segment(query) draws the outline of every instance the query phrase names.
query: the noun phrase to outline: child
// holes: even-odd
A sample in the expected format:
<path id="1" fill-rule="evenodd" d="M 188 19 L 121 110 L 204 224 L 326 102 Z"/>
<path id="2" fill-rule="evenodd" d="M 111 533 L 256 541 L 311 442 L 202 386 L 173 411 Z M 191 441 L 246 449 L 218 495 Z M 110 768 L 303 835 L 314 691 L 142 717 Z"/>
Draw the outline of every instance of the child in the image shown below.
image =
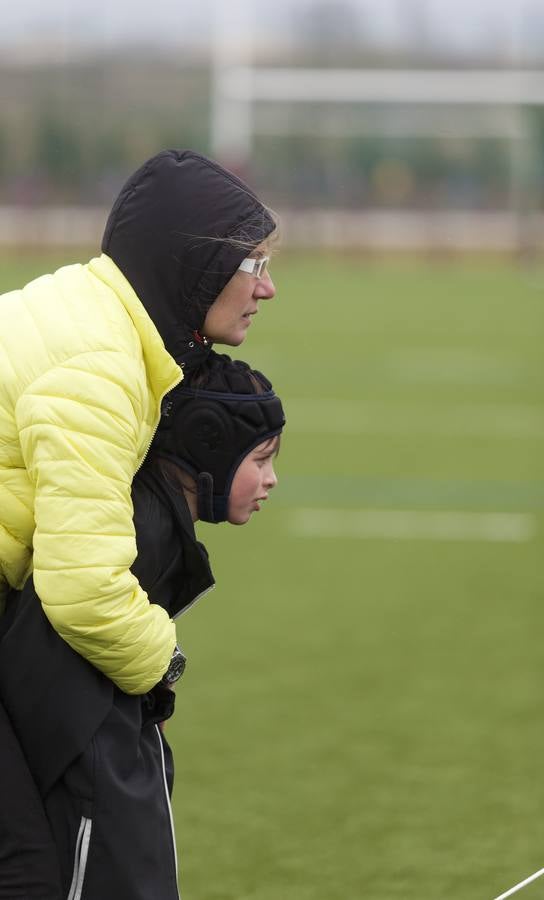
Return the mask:
<path id="1" fill-rule="evenodd" d="M 56 846 L 61 872 L 60 896 L 80 900 L 177 900 L 176 858 L 169 800 L 172 784 L 171 753 L 158 725 L 173 712 L 174 695 L 170 689 L 182 673 L 186 659 L 178 647 L 165 677 L 142 697 L 129 695 L 64 643 L 45 619 L 30 581 L 20 596 L 10 596 L 0 643 L 0 697 L 7 709 L 43 801 Z M 284 422 L 282 406 L 266 378 L 242 363 L 211 352 L 202 366 L 188 372 L 182 384 L 168 396 L 150 456 L 134 480 L 132 494 L 138 553 L 132 569 L 154 604 L 162 606 L 169 618 L 177 617 L 214 584 L 205 549 L 195 538 L 193 523 L 198 519 L 245 524 L 277 483 L 273 463 Z M 85 622 L 92 629 L 92 612 Z"/>

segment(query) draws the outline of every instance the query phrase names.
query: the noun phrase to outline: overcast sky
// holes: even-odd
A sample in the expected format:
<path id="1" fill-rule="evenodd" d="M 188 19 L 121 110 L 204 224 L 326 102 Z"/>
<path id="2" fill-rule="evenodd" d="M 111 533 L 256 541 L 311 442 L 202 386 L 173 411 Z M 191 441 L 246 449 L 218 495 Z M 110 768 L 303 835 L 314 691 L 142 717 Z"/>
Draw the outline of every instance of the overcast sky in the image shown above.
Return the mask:
<path id="1" fill-rule="evenodd" d="M 22 0 L 24 2 L 3 4 L 0 43 L 11 45 L 22 40 L 56 36 L 74 41 L 108 45 L 147 39 L 196 45 L 208 41 L 213 31 L 214 6 L 218 3 L 227 14 L 233 29 L 239 28 L 241 21 L 256 19 L 256 47 L 269 36 L 292 32 L 293 21 L 320 4 L 324 0 L 279 0 L 257 5 L 254 0 L 155 0 L 110 0 L 106 3 L 95 0 Z M 527 39 L 534 41 L 535 22 L 544 23 L 544 0 L 414 0 L 352 0 L 365 32 L 378 40 L 396 40 L 416 29 L 421 21 L 421 11 L 425 10 L 426 30 L 430 41 L 470 49 L 489 40 L 515 44 Z"/>

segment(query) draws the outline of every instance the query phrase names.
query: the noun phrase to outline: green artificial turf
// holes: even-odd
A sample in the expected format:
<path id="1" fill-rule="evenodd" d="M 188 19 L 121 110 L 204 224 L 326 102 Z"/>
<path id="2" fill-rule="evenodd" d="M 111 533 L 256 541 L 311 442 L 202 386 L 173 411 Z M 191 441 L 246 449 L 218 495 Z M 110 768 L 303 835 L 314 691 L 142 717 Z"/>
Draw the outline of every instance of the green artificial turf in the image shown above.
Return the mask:
<path id="1" fill-rule="evenodd" d="M 500 262 L 421 262 L 284 256 L 273 265 L 279 299 L 263 304 L 238 355 L 265 371 L 284 400 L 288 419 L 277 467 L 280 482 L 267 507 L 245 528 L 202 525 L 198 532 L 209 548 L 218 586 L 179 620 L 178 633 L 190 661 L 178 690 L 176 717 L 166 726 L 178 766 L 174 798 L 183 896 L 195 900 L 490 900 L 544 865 L 544 569 L 542 557 L 544 514 L 544 366 L 544 276 L 541 270 Z M 523 514 L 533 530 L 526 540 L 502 541 L 303 536 L 295 524 L 300 508 L 325 521 L 329 510 Z M 45 271 L 43 259 L 0 264 L 2 287 L 13 287 L 22 276 Z M 526 899 L 544 895 L 544 877 L 519 894 Z"/>

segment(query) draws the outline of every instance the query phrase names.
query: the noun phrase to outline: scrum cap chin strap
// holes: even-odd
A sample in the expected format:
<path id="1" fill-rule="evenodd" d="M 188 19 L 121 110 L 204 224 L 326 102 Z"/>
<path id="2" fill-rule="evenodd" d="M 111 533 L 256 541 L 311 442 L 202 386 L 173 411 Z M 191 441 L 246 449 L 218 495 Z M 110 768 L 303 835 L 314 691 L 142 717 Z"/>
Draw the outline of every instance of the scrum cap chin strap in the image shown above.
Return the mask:
<path id="1" fill-rule="evenodd" d="M 218 392 L 184 387 L 183 383 L 168 396 L 163 408 L 161 424 L 154 441 L 154 447 L 163 455 L 169 456 L 189 473 L 196 481 L 198 515 L 201 520 L 216 523 L 227 520 L 229 494 L 236 470 L 246 455 L 258 445 L 281 432 L 285 422 L 281 401 L 271 389 L 260 394 Z"/>

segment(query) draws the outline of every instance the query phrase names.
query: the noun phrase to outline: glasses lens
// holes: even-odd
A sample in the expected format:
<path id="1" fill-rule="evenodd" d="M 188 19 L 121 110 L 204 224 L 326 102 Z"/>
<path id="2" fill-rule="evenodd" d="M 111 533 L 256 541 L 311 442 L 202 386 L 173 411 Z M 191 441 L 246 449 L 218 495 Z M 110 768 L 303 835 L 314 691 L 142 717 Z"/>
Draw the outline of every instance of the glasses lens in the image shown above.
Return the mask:
<path id="1" fill-rule="evenodd" d="M 269 257 L 266 256 L 258 258 L 248 257 L 240 262 L 239 269 L 258 278 L 264 277 L 267 264 L 269 261 Z"/>
<path id="2" fill-rule="evenodd" d="M 263 257 L 255 260 L 255 265 L 253 274 L 258 278 L 262 278 L 265 273 L 267 265 L 269 258 L 267 257 Z"/>

